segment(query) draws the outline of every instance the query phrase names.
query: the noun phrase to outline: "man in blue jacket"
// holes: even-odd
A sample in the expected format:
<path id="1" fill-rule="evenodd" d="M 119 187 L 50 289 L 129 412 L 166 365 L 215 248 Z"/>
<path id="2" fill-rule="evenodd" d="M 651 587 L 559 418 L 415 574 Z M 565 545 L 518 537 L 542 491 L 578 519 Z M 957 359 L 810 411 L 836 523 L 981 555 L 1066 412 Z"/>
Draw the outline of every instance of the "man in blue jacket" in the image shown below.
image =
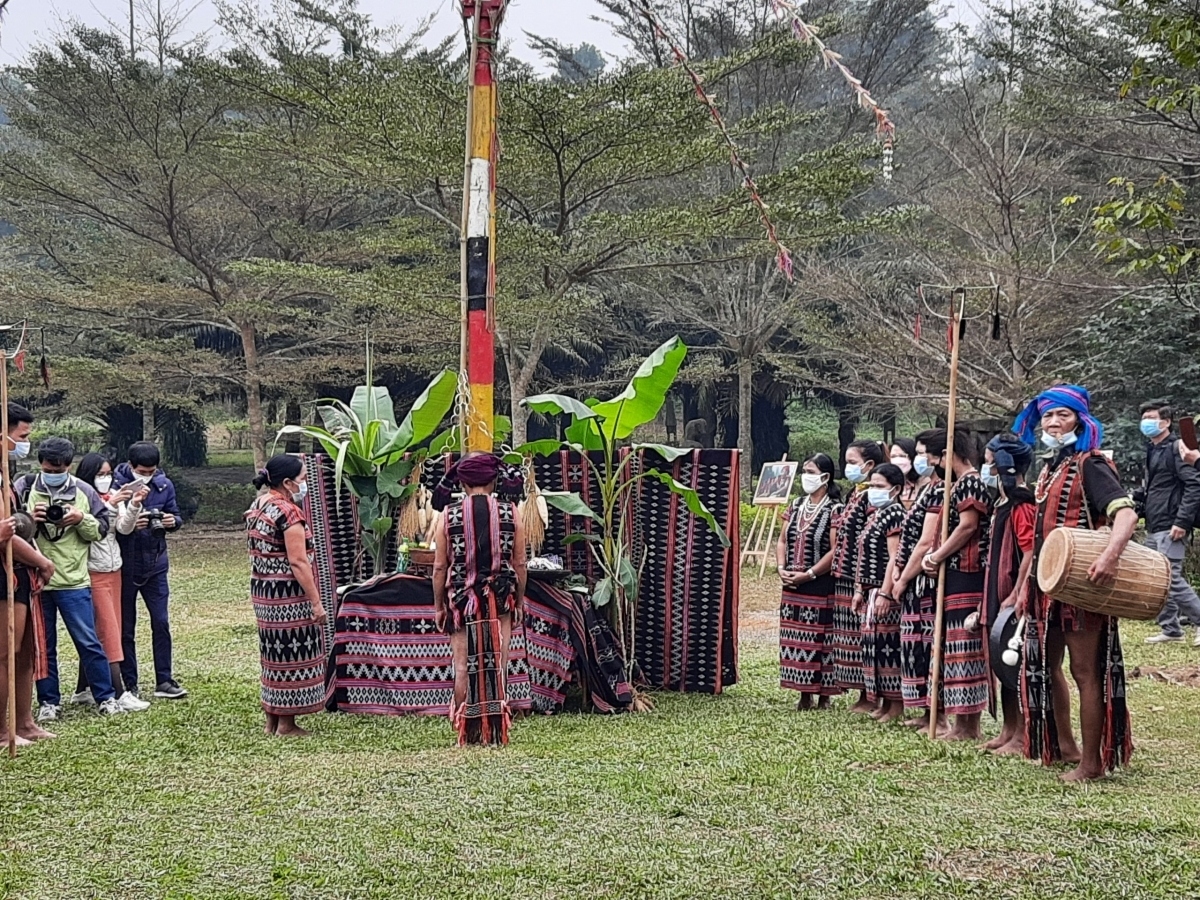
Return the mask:
<path id="1" fill-rule="evenodd" d="M 169 567 L 166 534 L 178 530 L 182 524 L 174 485 L 159 468 L 161 452 L 153 442 L 135 442 L 129 449 L 129 461 L 118 466 L 114 474 L 113 489 L 133 484 L 135 491 L 131 505 L 139 514 L 136 530 L 129 535 L 117 535 L 123 559 L 122 576 L 122 641 L 125 660 L 121 663 L 122 677 L 128 690 L 137 694 L 138 672 L 135 643 L 138 594 L 142 597 L 150 617 L 155 675 L 154 698 L 182 699 L 188 694 L 174 679 L 172 665 L 172 646 L 168 610 L 169 593 L 168 574 Z"/>

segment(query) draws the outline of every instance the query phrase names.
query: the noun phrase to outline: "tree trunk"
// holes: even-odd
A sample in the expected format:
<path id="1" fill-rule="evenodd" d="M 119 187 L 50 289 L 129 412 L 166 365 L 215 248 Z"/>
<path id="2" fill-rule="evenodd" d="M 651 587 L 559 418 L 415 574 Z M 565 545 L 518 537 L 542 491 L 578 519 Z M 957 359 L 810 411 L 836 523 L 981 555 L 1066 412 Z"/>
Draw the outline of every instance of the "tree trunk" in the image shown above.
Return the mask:
<path id="1" fill-rule="evenodd" d="M 287 401 L 285 417 L 286 417 L 286 424 L 293 426 L 298 426 L 302 424 L 302 411 L 301 406 L 298 400 L 292 398 Z M 293 435 L 288 437 L 285 447 L 285 451 L 289 453 L 297 453 L 301 452 L 301 438 L 297 435 Z"/>
<path id="2" fill-rule="evenodd" d="M 155 403 L 151 400 L 144 400 L 142 404 L 142 441 L 155 442 L 156 430 Z"/>
<path id="3" fill-rule="evenodd" d="M 740 468 L 741 488 L 744 493 L 752 490 L 754 449 L 752 425 L 753 369 L 753 358 L 745 357 L 738 360 L 738 448 L 741 454 L 742 464 Z"/>
<path id="4" fill-rule="evenodd" d="M 256 343 L 257 334 L 255 326 L 247 321 L 238 323 L 245 363 L 245 387 L 249 437 L 256 469 L 261 469 L 266 463 L 265 427 L 262 402 L 261 375 Z"/>

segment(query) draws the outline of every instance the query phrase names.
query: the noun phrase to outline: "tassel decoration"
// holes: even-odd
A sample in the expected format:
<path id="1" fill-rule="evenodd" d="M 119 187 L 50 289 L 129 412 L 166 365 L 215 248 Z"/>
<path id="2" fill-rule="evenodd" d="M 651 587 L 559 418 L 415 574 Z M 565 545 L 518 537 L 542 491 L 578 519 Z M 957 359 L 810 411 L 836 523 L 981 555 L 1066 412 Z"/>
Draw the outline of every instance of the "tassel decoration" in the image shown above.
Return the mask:
<path id="1" fill-rule="evenodd" d="M 548 524 L 548 506 L 537 485 L 532 465 L 529 465 L 526 472 L 526 497 L 518 506 L 519 517 L 525 534 L 531 556 L 539 556 L 544 546 L 546 528 Z"/>

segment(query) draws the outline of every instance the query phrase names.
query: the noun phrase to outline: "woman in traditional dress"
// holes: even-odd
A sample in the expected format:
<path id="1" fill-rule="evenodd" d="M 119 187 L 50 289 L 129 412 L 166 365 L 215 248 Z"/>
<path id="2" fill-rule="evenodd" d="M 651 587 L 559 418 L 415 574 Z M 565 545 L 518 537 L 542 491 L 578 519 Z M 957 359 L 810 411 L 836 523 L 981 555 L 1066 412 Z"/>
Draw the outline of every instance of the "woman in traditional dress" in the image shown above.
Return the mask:
<path id="1" fill-rule="evenodd" d="M 473 454 L 460 459 L 447 478 L 462 485 L 465 497 L 445 508 L 442 531 L 437 540 L 433 586 L 438 628 L 450 632 L 455 686 L 450 718 L 458 734 L 459 744 L 507 744 L 510 716 L 507 698 L 508 655 L 513 621 L 522 621 L 527 572 L 525 536 L 514 505 L 492 496 L 504 464 L 493 454 Z"/>
<path id="2" fill-rule="evenodd" d="M 1133 747 L 1125 689 L 1124 662 L 1116 618 L 1089 612 L 1046 596 L 1039 589 L 1036 577 L 1030 577 L 1025 599 L 1018 603 L 1018 614 L 1028 614 L 1022 680 L 1027 735 L 1026 754 L 1047 764 L 1058 761 L 1079 762 L 1077 767 L 1063 776 L 1066 781 L 1097 780 L 1129 760 Z M 1056 527 L 1095 529 L 1111 526 L 1106 547 L 1088 569 L 1087 580 L 1101 590 L 1116 580 L 1120 557 L 1137 527 L 1138 515 L 1112 464 L 1101 451 L 1103 428 L 1090 412 L 1090 393 L 1079 385 L 1060 385 L 1041 392 L 1019 415 L 1012 430 L 1032 446 L 1040 427 L 1042 444 L 1052 452 L 1037 481 L 1034 566 L 1044 541 Z M 1061 670 L 1065 652 L 1069 652 L 1071 673 L 1078 687 L 1082 749 L 1076 745 L 1071 730 L 1070 693 Z"/>
<path id="3" fill-rule="evenodd" d="M 890 593 L 890 568 L 897 551 L 905 509 L 899 500 L 906 481 L 904 473 L 894 464 L 882 464 L 871 472 L 867 494 L 870 508 L 866 524 L 860 534 L 857 547 L 854 604 L 862 619 L 862 652 L 864 683 L 868 701 L 880 707 L 871 715 L 881 722 L 890 722 L 903 716 L 903 704 L 900 659 L 900 607 Z"/>
<path id="4" fill-rule="evenodd" d="M 786 524 L 776 549 L 776 558 L 781 561 L 778 570 L 783 586 L 780 620 L 780 667 L 782 688 L 800 691 L 797 709 L 829 708 L 830 698 L 840 692 L 834 680 L 832 645 L 829 638 L 833 620 L 833 579 L 831 575 L 833 526 L 840 490 L 834 480 L 833 459 L 819 452 L 802 465 L 801 484 L 805 497 L 795 501 L 786 513 Z"/>
<path id="5" fill-rule="evenodd" d="M 905 483 L 899 498 L 905 510 L 911 509 L 927 480 L 918 473 L 915 468 L 915 462 L 917 455 L 916 440 L 909 438 L 901 437 L 894 440 L 890 453 L 890 462 L 901 470 L 905 477 Z"/>
<path id="6" fill-rule="evenodd" d="M 310 733 L 296 724 L 296 716 L 319 712 L 324 707 L 326 654 L 323 628 L 327 615 L 319 594 L 312 565 L 312 536 L 302 507 L 307 491 L 306 470 L 299 457 L 283 454 L 272 457 L 254 480 L 255 487 L 266 488 L 245 514 L 247 540 L 251 565 L 251 596 L 259 632 L 261 667 L 261 701 L 266 716 L 265 733 L 281 737 L 306 736 Z"/>
<path id="7" fill-rule="evenodd" d="M 834 523 L 836 532 L 832 572 L 835 579 L 833 635 L 834 645 L 834 680 L 842 691 L 859 690 L 859 698 L 851 707 L 851 712 L 870 713 L 875 707 L 866 697 L 862 666 L 861 620 L 854 608 L 854 584 L 858 538 L 869 512 L 867 484 L 871 471 L 885 460 L 884 446 L 878 441 L 860 440 L 852 443 L 847 450 L 845 460 L 845 476 L 856 487 Z"/>
<path id="8" fill-rule="evenodd" d="M 985 635 L 989 634 L 1002 609 L 1015 607 L 1025 590 L 1032 568 L 1036 507 L 1032 491 L 1026 486 L 1025 475 L 1033 460 L 1032 449 L 1013 434 L 1001 434 L 990 440 L 985 451 L 985 461 L 980 473 L 985 484 L 998 493 L 990 530 L 990 543 L 985 591 L 985 619 L 983 624 Z M 1000 695 L 1003 722 L 1000 734 L 984 745 L 984 749 L 1003 755 L 1019 755 L 1024 751 L 1025 729 L 1017 691 L 1002 685 Z"/>
<path id="9" fill-rule="evenodd" d="M 924 555 L 922 565 L 927 575 L 936 575 L 945 562 L 943 666 L 941 682 L 944 712 L 954 717 L 953 727 L 945 737 L 949 740 L 980 740 L 980 715 L 988 707 L 990 674 L 987 667 L 984 632 L 981 623 L 989 521 L 992 511 L 991 497 L 971 459 L 970 438 L 966 430 L 956 430 L 948 447 L 955 480 L 950 496 L 949 535 L 945 543 Z M 939 495 L 929 511 L 941 516 L 942 501 Z"/>
<path id="10" fill-rule="evenodd" d="M 922 571 L 923 556 L 935 547 L 940 533 L 939 515 L 929 513 L 935 503 L 940 507 L 944 473 L 945 429 L 934 429 L 919 434 L 915 440 L 916 451 L 914 470 L 922 480 L 921 490 L 904 520 L 896 557 L 893 563 L 891 593 L 901 603 L 901 646 L 902 690 L 905 709 L 924 710 L 924 715 L 904 722 L 909 727 L 926 730 L 929 725 L 928 691 L 935 610 L 936 582 Z"/>

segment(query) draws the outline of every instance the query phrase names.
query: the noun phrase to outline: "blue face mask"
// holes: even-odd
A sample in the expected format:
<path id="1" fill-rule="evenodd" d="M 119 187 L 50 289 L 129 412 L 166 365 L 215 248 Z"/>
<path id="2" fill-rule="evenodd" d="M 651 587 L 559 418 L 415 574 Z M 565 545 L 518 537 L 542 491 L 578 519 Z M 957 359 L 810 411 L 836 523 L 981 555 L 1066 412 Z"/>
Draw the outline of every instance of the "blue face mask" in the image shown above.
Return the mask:
<path id="1" fill-rule="evenodd" d="M 1159 419 L 1142 419 L 1140 423 L 1140 429 L 1142 434 L 1148 438 L 1153 438 L 1158 436 L 1163 430 L 1163 422 Z"/>
<path id="2" fill-rule="evenodd" d="M 932 468 L 928 460 L 927 455 L 923 454 L 916 457 L 913 464 L 914 469 L 918 475 L 923 477 L 929 473 Z"/>
<path id="3" fill-rule="evenodd" d="M 851 464 L 845 465 L 845 476 L 851 483 L 858 484 L 865 480 L 865 476 L 862 465 Z"/>
<path id="4" fill-rule="evenodd" d="M 998 488 L 1000 483 L 999 477 L 991 463 L 985 463 L 980 470 L 980 476 L 985 485 L 991 488 Z"/>
<path id="5" fill-rule="evenodd" d="M 868 501 L 872 507 L 880 508 L 888 506 L 892 501 L 891 489 L 872 487 L 868 489 Z"/>
<path id="6" fill-rule="evenodd" d="M 64 486 L 70 476 L 68 472 L 56 473 L 49 473 L 43 472 L 41 477 L 43 482 L 47 487 L 56 488 Z"/>

